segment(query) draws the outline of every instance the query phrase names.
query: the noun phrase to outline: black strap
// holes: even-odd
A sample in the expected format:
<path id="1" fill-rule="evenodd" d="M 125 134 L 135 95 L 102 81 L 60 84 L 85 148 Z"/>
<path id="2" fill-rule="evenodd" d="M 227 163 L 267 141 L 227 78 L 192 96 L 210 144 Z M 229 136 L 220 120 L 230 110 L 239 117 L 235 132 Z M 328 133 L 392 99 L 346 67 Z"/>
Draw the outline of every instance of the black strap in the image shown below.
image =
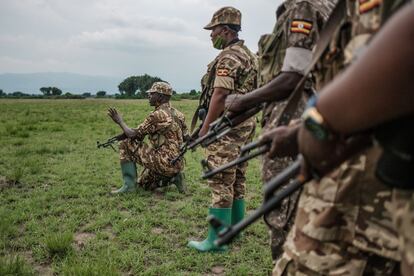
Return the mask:
<path id="1" fill-rule="evenodd" d="M 329 44 L 332 37 L 343 19 L 346 15 L 346 0 L 339 0 L 332 12 L 320 34 L 320 37 L 316 45 L 312 60 L 309 66 L 305 72 L 302 78 L 298 83 L 295 89 L 290 96 L 287 104 L 283 110 L 281 115 L 278 121 L 276 126 L 286 125 L 289 123 L 298 107 L 300 101 L 302 97 L 303 90 L 308 76 L 313 69 L 316 64 L 320 59 L 325 50 Z"/>

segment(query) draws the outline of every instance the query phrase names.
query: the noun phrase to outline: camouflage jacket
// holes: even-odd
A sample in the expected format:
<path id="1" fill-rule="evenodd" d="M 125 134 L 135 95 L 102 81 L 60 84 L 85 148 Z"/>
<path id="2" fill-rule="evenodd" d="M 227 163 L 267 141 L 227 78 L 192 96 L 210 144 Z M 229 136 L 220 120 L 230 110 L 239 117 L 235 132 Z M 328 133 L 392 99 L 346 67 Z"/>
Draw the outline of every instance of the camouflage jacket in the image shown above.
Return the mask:
<path id="1" fill-rule="evenodd" d="M 153 148 L 167 150 L 178 154 L 180 145 L 183 143 L 184 137 L 187 133 L 187 127 L 185 123 L 185 118 L 183 114 L 174 108 L 168 103 L 164 103 L 156 108 L 138 127 L 133 130 L 136 132 L 135 140 L 143 140 L 147 135 Z"/>
<path id="2" fill-rule="evenodd" d="M 344 163 L 337 169 L 319 181 L 312 181 L 305 186 L 298 208 L 298 215 L 294 224 L 302 233 L 311 238 L 320 241 L 345 241 L 366 252 L 371 252 L 387 258 L 398 260 L 398 241 L 387 208 L 390 204 L 391 196 L 391 190 L 376 179 L 373 174 L 373 167 L 378 156 L 378 149 L 372 148 Z M 364 50 L 370 39 L 383 24 L 383 20 L 396 10 L 400 6 L 391 4 L 396 2 L 392 0 L 377 1 L 347 0 L 347 14 L 335 33 L 329 46 L 322 56 L 315 68 L 313 74 L 316 80 L 316 86 L 321 89 L 358 57 Z M 291 254 L 296 255 L 296 247 L 288 244 Z M 309 266 L 315 265 L 315 269 L 321 265 L 316 262 L 309 262 Z M 297 247 L 303 246 L 298 243 Z"/>
<path id="3" fill-rule="evenodd" d="M 202 95 L 200 99 L 200 106 L 204 108 L 208 109 L 213 92 L 215 88 L 219 87 L 227 89 L 231 91 L 231 93 L 244 94 L 249 92 L 256 88 L 257 84 L 257 56 L 250 51 L 244 44 L 244 40 L 239 40 L 222 50 L 218 56 L 208 65 L 206 74 L 202 78 L 201 83 L 202 91 Z"/>
<path id="4" fill-rule="evenodd" d="M 278 17 L 273 33 L 262 35 L 259 42 L 259 66 L 258 83 L 259 87 L 265 85 L 282 72 L 296 72 L 302 75 L 310 63 L 312 58 L 312 49 L 319 37 L 319 33 L 323 26 L 333 7 L 333 0 L 319 0 L 315 1 L 303 0 L 286 0 L 277 10 L 282 11 Z M 264 117 L 264 123 L 278 120 L 280 111 L 286 103 L 286 101 L 269 103 L 265 108 Z M 303 110 L 304 100 L 301 105 Z"/>

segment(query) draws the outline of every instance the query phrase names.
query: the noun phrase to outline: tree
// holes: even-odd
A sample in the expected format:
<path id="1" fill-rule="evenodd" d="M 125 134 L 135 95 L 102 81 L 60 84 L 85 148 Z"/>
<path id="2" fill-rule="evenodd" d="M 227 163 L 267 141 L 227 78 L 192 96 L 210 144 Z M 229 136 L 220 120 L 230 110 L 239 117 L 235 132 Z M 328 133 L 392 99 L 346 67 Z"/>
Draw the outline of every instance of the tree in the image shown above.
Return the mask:
<path id="1" fill-rule="evenodd" d="M 192 89 L 189 94 L 189 95 L 194 96 L 198 95 L 197 94 L 197 91 L 193 89 Z"/>
<path id="2" fill-rule="evenodd" d="M 106 93 L 106 91 L 99 91 L 96 93 L 97 97 L 105 97 Z"/>
<path id="3" fill-rule="evenodd" d="M 41 87 L 39 90 L 46 96 L 52 95 L 51 94 L 51 89 L 53 88 L 49 87 Z"/>
<path id="4" fill-rule="evenodd" d="M 82 96 L 87 97 L 85 98 L 90 97 L 91 97 L 91 93 L 87 92 L 83 93 Z"/>
<path id="5" fill-rule="evenodd" d="M 146 91 L 150 89 L 153 83 L 156 82 L 163 81 L 162 79 L 158 77 L 154 77 L 146 74 L 139 76 L 131 76 L 127 78 L 118 85 L 118 88 L 121 94 L 130 97 L 135 95 L 137 91 L 140 92 L 136 95 L 140 98 L 144 98 L 146 95 L 145 96 Z"/>
<path id="6" fill-rule="evenodd" d="M 51 89 L 51 94 L 54 95 L 58 96 L 62 94 L 62 90 L 58 89 L 60 88 L 54 87 L 49 88 Z"/>
<path id="7" fill-rule="evenodd" d="M 1 88 L 0 91 L 0 96 L 5 96 L 6 94 Z"/>

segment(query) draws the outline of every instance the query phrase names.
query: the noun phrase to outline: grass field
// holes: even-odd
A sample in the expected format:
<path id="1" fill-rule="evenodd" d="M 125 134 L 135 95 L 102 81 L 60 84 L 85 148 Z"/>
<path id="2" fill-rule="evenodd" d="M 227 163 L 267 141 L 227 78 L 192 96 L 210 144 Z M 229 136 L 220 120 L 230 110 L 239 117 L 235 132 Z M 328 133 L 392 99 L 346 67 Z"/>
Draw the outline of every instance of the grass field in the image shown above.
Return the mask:
<path id="1" fill-rule="evenodd" d="M 186 247 L 188 239 L 204 239 L 207 227 L 206 218 L 211 194 L 205 182 L 200 180 L 202 150 L 187 153 L 185 174 L 188 188 L 187 195 L 179 194 L 172 185 L 154 193 L 142 191 L 124 196 L 110 196 L 109 191 L 121 185 L 118 154 L 110 150 L 97 150 L 96 140 L 103 141 L 121 131 L 106 115 L 106 108 L 113 105 L 121 112 L 128 125 L 136 126 L 152 109 L 145 100 L 118 101 L 114 100 L 0 100 L 0 275 L 10 274 L 15 275 L 162 275 L 267 275 L 272 267 L 266 227 L 262 221 L 250 227 L 242 239 L 231 245 L 231 252 L 222 254 L 199 253 Z M 258 160 L 253 160 L 248 169 L 247 209 L 252 210 L 260 206 L 262 193 Z M 189 123 L 197 101 L 178 101 L 171 104 L 184 112 Z"/>

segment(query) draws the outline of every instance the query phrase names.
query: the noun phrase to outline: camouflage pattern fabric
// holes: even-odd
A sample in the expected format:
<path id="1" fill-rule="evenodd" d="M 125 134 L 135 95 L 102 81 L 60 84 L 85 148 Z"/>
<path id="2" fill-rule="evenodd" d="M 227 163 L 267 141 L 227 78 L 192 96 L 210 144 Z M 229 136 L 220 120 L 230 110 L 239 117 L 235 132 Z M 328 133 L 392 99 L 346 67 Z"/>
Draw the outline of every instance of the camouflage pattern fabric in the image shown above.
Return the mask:
<path id="1" fill-rule="evenodd" d="M 208 179 L 208 184 L 212 191 L 212 201 L 211 206 L 214 208 L 230 208 L 234 199 L 243 199 L 245 195 L 245 184 L 246 180 L 245 175 L 247 168 L 247 161 L 237 166 L 228 169 Z M 219 167 L 237 158 L 240 154 L 240 149 L 243 145 L 252 141 L 254 135 L 255 125 L 254 120 L 248 120 L 248 121 L 238 126 L 217 142 L 207 147 L 206 152 L 208 165 L 211 169 Z"/>
<path id="2" fill-rule="evenodd" d="M 214 13 L 210 23 L 205 26 L 204 29 L 209 30 L 210 30 L 216 26 L 224 24 L 228 24 L 237 25 L 241 26 L 241 12 L 237 9 L 233 7 L 223 7 Z"/>
<path id="3" fill-rule="evenodd" d="M 258 79 L 259 87 L 273 80 L 277 75 L 281 73 L 285 61 L 287 49 L 296 48 L 307 50 L 311 54 L 311 50 L 315 44 L 318 38 L 320 30 L 329 13 L 333 6 L 332 1 L 302 1 L 288 0 L 283 3 L 285 11 L 280 15 L 274 28 L 273 33 L 262 36 L 259 42 L 259 75 Z M 265 220 L 270 229 L 272 257 L 274 260 L 278 259 L 283 251 L 282 246 L 293 222 L 292 221 L 299 192 L 297 192 L 282 202 L 279 208 L 265 216 Z M 272 160 L 264 156 L 263 160 L 262 175 L 263 182 L 266 182 L 279 173 L 289 165 L 290 165 L 293 159 L 287 158 Z M 270 103 L 266 106 L 263 116 L 263 132 L 267 131 L 274 127 L 279 119 L 282 111 L 288 100 Z M 304 96 L 301 101 L 298 108 L 293 117 L 298 118 L 303 112 L 306 105 L 306 97 Z M 290 66 L 292 71 L 295 67 Z"/>
<path id="4" fill-rule="evenodd" d="M 244 94 L 249 92 L 256 88 L 257 84 L 257 67 L 258 65 L 257 56 L 250 51 L 244 44 L 244 40 L 239 40 L 222 50 L 218 56 L 213 61 L 208 64 L 206 74 L 204 74 L 201 80 L 201 85 L 203 93 L 200 99 L 200 105 L 208 110 L 210 102 L 215 87 L 225 88 L 231 91 L 231 93 Z"/>
<path id="5" fill-rule="evenodd" d="M 399 242 L 401 254 L 401 271 L 404 276 L 414 275 L 414 206 L 414 192 L 407 190 L 400 190 L 396 189 L 393 191 L 392 202 L 392 213 L 393 221 L 399 236 Z"/>
<path id="6" fill-rule="evenodd" d="M 391 190 L 376 179 L 374 175 L 374 167 L 380 153 L 379 148 L 373 147 L 363 153 L 356 156 L 344 163 L 337 169 L 319 181 L 314 180 L 306 184 L 300 197 L 297 214 L 293 230 L 289 235 L 284 247 L 285 251 L 282 258 L 277 263 L 274 270 L 274 275 L 295 275 L 303 273 L 307 275 L 392 275 L 397 271 L 399 258 L 397 233 L 391 222 L 390 206 L 391 196 Z M 360 5 L 363 1 L 356 1 L 348 0 L 347 5 L 347 16 L 333 38 L 332 42 L 318 64 L 314 73 L 317 82 L 317 86 L 321 88 L 353 61 L 370 37 L 378 28 L 378 19 L 382 11 L 381 5 L 377 5 L 370 10 L 360 14 Z"/>
<path id="7" fill-rule="evenodd" d="M 179 147 L 183 142 L 183 138 L 187 133 L 187 129 L 185 125 L 185 119 L 183 114 L 177 110 L 171 107 L 168 102 L 159 106 L 135 129 L 136 135 L 135 139 L 127 139 L 121 142 L 119 147 L 120 153 L 120 162 L 132 161 L 144 167 L 143 171 L 138 180 L 138 184 L 145 188 L 152 189 L 157 187 L 160 181 L 167 177 L 171 178 L 183 169 L 185 163 L 181 160 L 172 165 L 170 161 L 179 154 Z M 143 141 L 146 136 L 150 143 L 148 144 Z"/>
<path id="8" fill-rule="evenodd" d="M 256 87 L 257 67 L 257 57 L 245 46 L 243 41 L 239 40 L 222 50 L 218 56 L 209 64 L 207 72 L 203 77 L 201 83 L 204 92 L 200 100 L 201 106 L 208 107 L 215 88 L 224 88 L 230 91 L 231 94 L 244 94 L 250 92 Z M 206 158 L 210 168 L 217 168 L 233 160 L 239 156 L 241 146 L 251 141 L 253 137 L 255 128 L 255 119 L 251 118 L 233 129 L 226 135 L 206 149 Z M 212 190 L 212 208 L 230 208 L 234 199 L 240 199 L 244 198 L 245 192 L 245 175 L 247 163 L 234 168 L 229 169 L 219 174 L 208 180 L 208 183 Z"/>
<path id="9" fill-rule="evenodd" d="M 151 93 L 155 92 L 169 96 L 172 96 L 172 88 L 168 83 L 164 82 L 155 82 L 152 86 L 147 92 L 147 93 Z"/>
<path id="10" fill-rule="evenodd" d="M 374 260 L 381 260 L 383 272 L 379 271 L 372 275 L 389 275 L 383 271 L 394 271 L 399 260 L 398 243 L 396 232 L 391 222 L 390 212 L 391 200 L 391 190 L 377 180 L 374 174 L 376 161 L 380 153 L 379 148 L 371 148 L 362 154 L 355 157 L 341 165 L 339 169 L 321 179 L 319 182 L 314 180 L 304 186 L 299 202 L 294 226 L 284 246 L 285 252 L 283 256 L 278 262 L 274 270 L 276 276 L 288 272 L 287 266 L 290 262 L 290 271 L 297 269 L 303 273 L 310 271 L 315 275 L 361 275 L 370 271 L 374 271 L 380 267 Z"/>

